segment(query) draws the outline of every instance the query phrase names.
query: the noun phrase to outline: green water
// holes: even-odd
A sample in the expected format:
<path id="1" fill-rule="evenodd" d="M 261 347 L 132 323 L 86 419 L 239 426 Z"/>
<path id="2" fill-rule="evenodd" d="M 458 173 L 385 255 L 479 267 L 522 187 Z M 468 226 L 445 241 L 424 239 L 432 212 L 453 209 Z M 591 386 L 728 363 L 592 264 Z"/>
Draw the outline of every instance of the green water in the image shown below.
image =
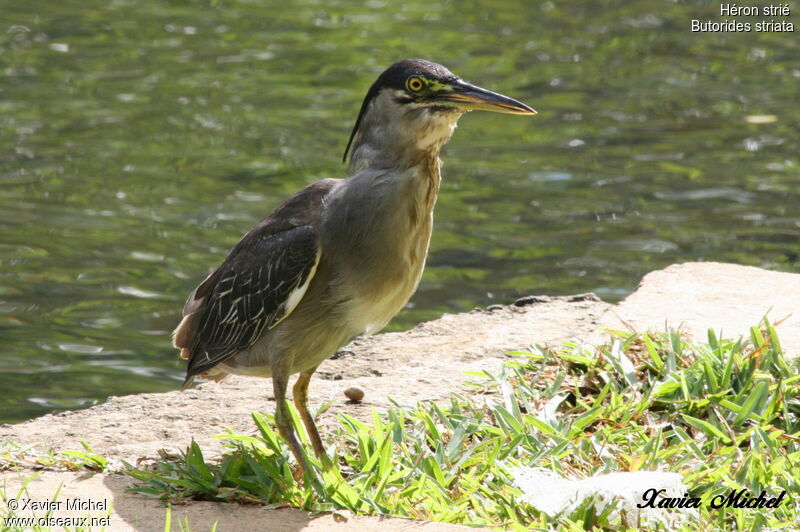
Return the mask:
<path id="1" fill-rule="evenodd" d="M 168 341 L 187 293 L 219 262 L 244 231 L 299 187 L 321 178 L 343 176 L 341 155 L 363 94 L 379 72 L 399 57 L 422 57 L 441 62 L 469 81 L 520 99 L 540 111 L 535 118 L 475 113 L 465 116 L 444 154 L 445 175 L 428 266 L 420 290 L 391 327 L 404 328 L 439 315 L 535 293 L 560 294 L 593 291 L 611 302 L 626 296 L 646 272 L 680 261 L 718 260 L 800 272 L 800 47 L 797 33 L 692 34 L 691 19 L 722 21 L 710 2 L 514 2 L 508 1 L 392 2 L 194 1 L 0 0 L 0 390 L 0 421 L 15 422 L 56 409 L 89 406 L 111 395 L 176 389 L 183 369 Z M 798 26 L 800 14 L 786 18 Z"/>

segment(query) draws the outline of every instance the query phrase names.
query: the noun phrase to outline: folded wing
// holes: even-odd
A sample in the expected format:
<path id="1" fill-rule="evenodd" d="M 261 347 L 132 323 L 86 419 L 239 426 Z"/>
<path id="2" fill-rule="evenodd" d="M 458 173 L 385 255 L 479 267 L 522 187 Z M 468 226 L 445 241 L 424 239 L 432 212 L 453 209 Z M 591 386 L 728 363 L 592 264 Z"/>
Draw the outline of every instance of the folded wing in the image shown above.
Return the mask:
<path id="1" fill-rule="evenodd" d="M 308 187 L 296 195 L 248 233 L 231 252 L 220 267 L 208 276 L 189 297 L 184 308 L 184 317 L 172 336 L 174 345 L 181 349 L 181 356 L 189 360 L 185 385 L 195 376 L 205 372 L 239 352 L 252 346 L 262 334 L 288 316 L 301 301 L 313 278 L 321 256 L 318 235 L 311 222 L 313 213 L 319 210 L 326 192 L 335 185 L 335 180 L 324 180 Z"/>

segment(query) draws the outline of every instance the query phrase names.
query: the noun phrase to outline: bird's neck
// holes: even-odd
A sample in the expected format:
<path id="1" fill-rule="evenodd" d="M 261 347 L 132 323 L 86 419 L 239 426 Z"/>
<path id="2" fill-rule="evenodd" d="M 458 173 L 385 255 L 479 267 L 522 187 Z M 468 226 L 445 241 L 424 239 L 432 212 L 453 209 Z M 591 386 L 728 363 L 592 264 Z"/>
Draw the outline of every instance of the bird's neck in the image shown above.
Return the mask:
<path id="1" fill-rule="evenodd" d="M 461 113 L 456 111 L 434 111 L 429 108 L 401 105 L 393 101 L 389 93 L 383 93 L 375 98 L 363 116 L 354 140 L 348 175 L 354 175 L 365 169 L 383 170 L 388 169 L 403 171 L 409 168 L 421 166 L 436 166 L 438 175 L 438 159 L 441 148 L 450 138 Z"/>

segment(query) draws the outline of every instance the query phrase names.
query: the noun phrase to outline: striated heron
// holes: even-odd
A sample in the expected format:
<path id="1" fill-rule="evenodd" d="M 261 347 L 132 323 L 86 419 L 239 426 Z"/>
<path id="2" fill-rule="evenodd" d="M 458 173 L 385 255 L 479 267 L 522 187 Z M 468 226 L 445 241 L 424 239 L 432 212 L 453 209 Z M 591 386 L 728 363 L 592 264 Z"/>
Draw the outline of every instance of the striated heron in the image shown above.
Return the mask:
<path id="1" fill-rule="evenodd" d="M 432 216 L 440 185 L 440 149 L 450 138 L 460 116 L 471 109 L 532 116 L 536 112 L 521 102 L 467 83 L 440 65 L 416 58 L 396 62 L 379 76 L 365 97 L 343 156 L 351 155 L 346 179 L 323 179 L 300 190 L 247 233 L 219 266 L 190 295 L 184 307 L 184 318 L 173 333 L 174 344 L 188 361 L 185 387 L 197 376 L 218 381 L 229 374 L 272 377 L 276 405 L 275 424 L 304 471 L 308 469 L 304 453 L 295 435 L 286 400 L 288 381 L 291 374 L 300 373 L 291 393 L 317 456 L 324 456 L 323 444 L 307 407 L 308 382 L 319 364 L 357 335 L 378 332 L 402 309 L 418 286 L 424 266 L 432 230 Z"/>

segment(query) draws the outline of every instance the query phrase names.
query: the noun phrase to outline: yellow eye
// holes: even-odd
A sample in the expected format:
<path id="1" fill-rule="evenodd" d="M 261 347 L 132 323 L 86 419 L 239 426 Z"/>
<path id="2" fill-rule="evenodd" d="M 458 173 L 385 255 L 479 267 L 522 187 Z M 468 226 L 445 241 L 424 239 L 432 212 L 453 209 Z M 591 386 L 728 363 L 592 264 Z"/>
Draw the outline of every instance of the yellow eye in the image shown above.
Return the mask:
<path id="1" fill-rule="evenodd" d="M 416 76 L 412 76 L 406 81 L 406 85 L 407 89 L 413 92 L 418 92 L 423 89 L 424 83 L 421 78 Z"/>

